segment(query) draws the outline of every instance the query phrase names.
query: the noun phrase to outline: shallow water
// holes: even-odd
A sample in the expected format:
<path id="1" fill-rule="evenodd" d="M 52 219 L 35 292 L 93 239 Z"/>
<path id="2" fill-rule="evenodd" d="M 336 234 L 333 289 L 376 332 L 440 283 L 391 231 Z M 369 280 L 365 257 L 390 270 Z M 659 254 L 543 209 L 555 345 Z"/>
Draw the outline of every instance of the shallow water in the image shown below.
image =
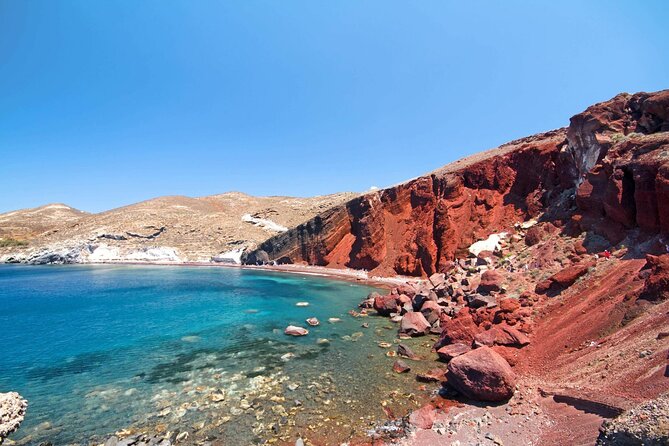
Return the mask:
<path id="1" fill-rule="evenodd" d="M 189 441 L 218 439 L 230 444 L 260 443 L 273 436 L 282 440 L 320 426 L 342 426 L 341 432 L 357 430 L 383 415 L 379 403 L 371 403 L 401 379 L 378 370 L 387 370 L 392 362 L 377 345 L 380 340 L 392 341 L 396 332 L 391 323 L 378 317 L 354 318 L 347 314 L 373 288 L 324 278 L 226 268 L 133 266 L 4 266 L 0 267 L 0 324 L 3 336 L 0 358 L 0 392 L 16 390 L 30 402 L 27 417 L 19 432 L 10 437 L 19 443 L 36 444 L 45 440 L 57 444 L 99 442 L 116 431 L 137 428 L 159 433 L 176 429 L 189 432 Z M 310 335 L 298 338 L 283 335 L 283 329 L 290 323 L 310 328 Z M 304 319 L 317 316 L 322 325 L 308 327 Z M 310 302 L 308 307 L 295 306 L 300 301 Z M 329 323 L 331 317 L 341 318 L 341 322 Z"/>

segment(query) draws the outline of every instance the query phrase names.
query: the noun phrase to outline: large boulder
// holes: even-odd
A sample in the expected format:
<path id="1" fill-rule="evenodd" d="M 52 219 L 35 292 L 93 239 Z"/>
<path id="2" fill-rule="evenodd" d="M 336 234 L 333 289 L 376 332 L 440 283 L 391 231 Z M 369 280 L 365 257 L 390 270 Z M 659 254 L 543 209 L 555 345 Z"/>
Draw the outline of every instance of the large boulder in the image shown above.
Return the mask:
<path id="1" fill-rule="evenodd" d="M 383 296 L 377 295 L 374 300 L 373 308 L 381 315 L 384 316 L 388 316 L 392 313 L 398 313 L 400 309 L 397 301 L 398 295 L 387 295 Z"/>
<path id="2" fill-rule="evenodd" d="M 6 393 L 0 393 L 0 445 L 8 435 L 16 431 L 19 427 L 24 418 L 28 403 L 17 392 L 10 392 Z"/>
<path id="3" fill-rule="evenodd" d="M 476 292 L 483 294 L 487 294 L 493 291 L 496 292 L 500 291 L 503 280 L 503 275 L 496 270 L 486 270 L 481 276 L 481 280 Z"/>
<path id="4" fill-rule="evenodd" d="M 472 344 L 475 335 L 479 330 L 470 313 L 462 310 L 453 318 L 445 317 L 442 318 L 441 323 L 442 332 L 439 340 L 435 343 L 434 348 L 437 350 L 444 346 L 455 343 Z"/>
<path id="5" fill-rule="evenodd" d="M 402 336 L 421 336 L 427 334 L 431 327 L 430 323 L 425 318 L 421 312 L 411 312 L 404 315 L 400 323 L 399 334 Z"/>
<path id="6" fill-rule="evenodd" d="M 498 326 L 494 326 L 488 330 L 478 333 L 475 337 L 475 343 L 478 345 L 492 346 L 497 345 L 520 348 L 529 344 L 530 340 L 527 335 L 512 327 L 502 325 Z"/>
<path id="7" fill-rule="evenodd" d="M 467 397 L 475 400 L 495 402 L 506 401 L 513 395 L 516 381 L 515 374 L 506 360 L 500 355 L 488 347 L 481 347 L 456 357 L 449 362 L 447 376 L 449 385 Z"/>
<path id="8" fill-rule="evenodd" d="M 430 325 L 432 325 L 439 321 L 442 311 L 442 307 L 436 302 L 431 300 L 426 302 L 421 306 L 420 312 L 426 319 Z"/>
<path id="9" fill-rule="evenodd" d="M 536 293 L 541 294 L 556 294 L 572 285 L 576 280 L 586 274 L 590 267 L 594 266 L 594 262 L 583 262 L 565 268 L 537 285 L 535 289 Z"/>
<path id="10" fill-rule="evenodd" d="M 650 273 L 645 281 L 644 286 L 639 297 L 646 300 L 653 301 L 665 300 L 669 298 L 669 254 L 665 254 L 660 256 L 647 255 L 646 260 L 647 262 L 646 267 L 650 267 Z"/>

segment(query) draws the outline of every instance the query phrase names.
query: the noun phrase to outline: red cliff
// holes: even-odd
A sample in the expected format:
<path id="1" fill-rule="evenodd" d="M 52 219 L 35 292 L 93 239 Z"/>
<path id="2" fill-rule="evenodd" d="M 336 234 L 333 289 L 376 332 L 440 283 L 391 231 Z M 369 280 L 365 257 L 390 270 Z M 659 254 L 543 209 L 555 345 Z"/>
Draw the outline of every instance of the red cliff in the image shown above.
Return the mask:
<path id="1" fill-rule="evenodd" d="M 397 274 L 423 276 L 449 269 L 452 260 L 462 255 L 471 244 L 493 233 L 508 230 L 516 223 L 535 217 L 551 221 L 564 230 L 596 234 L 614 244 L 620 242 L 631 233 L 648 237 L 669 231 L 669 90 L 654 93 L 622 94 L 606 102 L 595 105 L 572 118 L 569 127 L 517 140 L 490 151 L 455 162 L 431 173 L 390 188 L 364 195 L 323 213 L 290 231 L 269 239 L 248 259 L 265 258 L 282 263 L 305 263 L 325 266 L 364 269 L 379 275 Z"/>

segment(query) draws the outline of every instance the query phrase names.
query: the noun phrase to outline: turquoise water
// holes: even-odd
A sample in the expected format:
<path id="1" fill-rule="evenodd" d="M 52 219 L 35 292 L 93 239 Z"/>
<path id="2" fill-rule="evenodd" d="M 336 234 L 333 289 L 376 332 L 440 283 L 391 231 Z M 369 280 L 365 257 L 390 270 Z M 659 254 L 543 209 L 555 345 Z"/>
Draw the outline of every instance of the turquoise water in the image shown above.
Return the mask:
<path id="1" fill-rule="evenodd" d="M 44 441 L 60 444 L 98 442 L 118 430 L 138 428 L 161 433 L 172 430 L 189 431 L 189 440 L 220 438 L 231 444 L 259 443 L 269 436 L 291 436 L 293 431 L 320 418 L 348 427 L 357 410 L 372 419 L 376 412 L 367 407 L 373 395 L 385 391 L 376 371 L 391 364 L 376 343 L 394 338 L 395 330 L 385 318 L 354 318 L 347 314 L 372 288 L 355 284 L 314 277 L 226 268 L 100 265 L 96 266 L 0 266 L 0 326 L 2 330 L 2 353 L 0 357 L 0 392 L 16 390 L 30 402 L 25 424 L 10 439 L 31 445 Z M 289 323 L 310 328 L 309 336 L 295 338 L 282 334 Z M 321 326 L 307 327 L 306 317 L 319 317 Z M 308 307 L 295 306 L 298 301 L 310 302 Z M 341 318 L 341 322 L 327 322 L 331 317 Z"/>

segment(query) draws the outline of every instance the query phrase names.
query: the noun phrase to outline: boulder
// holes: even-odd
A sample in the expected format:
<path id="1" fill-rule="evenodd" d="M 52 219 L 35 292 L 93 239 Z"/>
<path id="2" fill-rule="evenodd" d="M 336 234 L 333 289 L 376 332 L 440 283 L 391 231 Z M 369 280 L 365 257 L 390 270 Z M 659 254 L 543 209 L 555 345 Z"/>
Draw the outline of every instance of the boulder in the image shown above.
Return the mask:
<path id="1" fill-rule="evenodd" d="M 444 317 L 441 321 L 442 332 L 439 340 L 435 343 L 434 348 L 437 350 L 446 345 L 456 343 L 472 344 L 474 336 L 479 330 L 470 313 L 461 310 L 454 318 Z"/>
<path id="2" fill-rule="evenodd" d="M 484 295 L 476 293 L 477 294 L 470 294 L 466 296 L 466 298 L 469 307 L 473 308 L 477 308 L 484 307 L 491 308 L 497 305 L 497 301 L 495 297 L 488 295 Z"/>
<path id="3" fill-rule="evenodd" d="M 404 361 L 400 360 L 396 360 L 393 365 L 393 370 L 397 373 L 406 373 L 410 371 L 411 370 L 410 368 Z"/>
<path id="4" fill-rule="evenodd" d="M 442 368 L 436 368 L 428 371 L 424 373 L 419 373 L 416 375 L 416 379 L 421 382 L 442 382 L 446 380 L 446 370 Z"/>
<path id="5" fill-rule="evenodd" d="M 400 311 L 402 314 L 413 311 L 413 307 L 412 300 L 411 298 L 404 294 L 400 294 L 397 299 L 398 304 L 400 308 Z"/>
<path id="6" fill-rule="evenodd" d="M 572 285 L 576 280 L 587 273 L 590 267 L 594 266 L 594 262 L 583 262 L 578 264 L 567 267 L 537 285 L 535 289 L 536 293 L 541 294 L 556 294 Z"/>
<path id="7" fill-rule="evenodd" d="M 377 292 L 373 292 L 368 294 L 367 298 L 362 301 L 359 305 L 359 308 L 369 309 L 374 308 L 374 303 L 376 298 L 382 296 Z"/>
<path id="8" fill-rule="evenodd" d="M 527 246 L 533 246 L 537 244 L 542 240 L 545 235 L 544 230 L 539 226 L 533 226 L 527 230 L 525 237 L 525 242 Z"/>
<path id="9" fill-rule="evenodd" d="M 646 255 L 646 268 L 650 268 L 650 272 L 647 277 L 639 297 L 641 299 L 652 301 L 659 301 L 669 299 L 669 254 L 665 254 L 660 256 Z"/>
<path id="10" fill-rule="evenodd" d="M 529 344 L 530 340 L 527 335 L 512 327 L 501 325 L 503 326 L 499 326 L 500 332 L 496 340 L 496 344 L 499 345 L 514 347 L 523 347 Z"/>
<path id="11" fill-rule="evenodd" d="M 418 359 L 418 357 L 409 347 L 404 344 L 400 343 L 397 347 L 397 355 L 411 359 Z"/>
<path id="12" fill-rule="evenodd" d="M 388 316 L 392 313 L 396 313 L 399 312 L 399 307 L 397 301 L 398 295 L 387 295 L 383 296 L 379 295 L 375 297 L 373 307 L 380 315 L 384 316 Z"/>
<path id="13" fill-rule="evenodd" d="M 420 309 L 420 312 L 430 324 L 432 326 L 435 322 L 439 321 L 442 310 L 441 306 L 437 302 L 429 300 L 424 303 Z"/>
<path id="14" fill-rule="evenodd" d="M 475 400 L 496 402 L 508 400 L 513 395 L 516 381 L 515 374 L 506 360 L 500 355 L 488 347 L 482 347 L 456 357 L 449 362 L 447 376 L 449 385 L 467 397 Z"/>
<path id="15" fill-rule="evenodd" d="M 445 274 L 441 273 L 435 273 L 429 277 L 429 281 L 433 287 L 435 289 L 444 287 L 446 283 L 446 278 Z"/>
<path id="16" fill-rule="evenodd" d="M 308 334 L 309 332 L 308 330 L 302 327 L 290 325 L 284 330 L 285 335 L 296 336 L 304 336 Z"/>
<path id="17" fill-rule="evenodd" d="M 422 307 L 427 301 L 432 301 L 437 302 L 438 296 L 435 291 L 431 290 L 424 290 L 417 293 L 413 298 L 413 307 L 415 311 L 419 311 Z"/>
<path id="18" fill-rule="evenodd" d="M 504 278 L 501 273 L 496 270 L 486 270 L 481 276 L 481 280 L 477 289 L 477 292 L 481 294 L 488 294 L 491 292 L 497 292 L 501 290 L 501 286 Z"/>
<path id="19" fill-rule="evenodd" d="M 459 356 L 468 352 L 472 349 L 470 345 L 461 343 L 457 343 L 453 344 L 447 345 L 436 351 L 440 359 L 447 362 L 458 356 Z"/>
<path id="20" fill-rule="evenodd" d="M 495 344 L 500 331 L 497 327 L 493 327 L 489 329 L 476 334 L 474 338 L 474 346 L 476 347 L 487 346 L 491 347 Z"/>
<path id="21" fill-rule="evenodd" d="M 317 318 L 314 317 L 306 319 L 306 322 L 311 326 L 317 326 L 321 323 L 320 322 Z"/>
<path id="22" fill-rule="evenodd" d="M 411 312 L 404 315 L 400 323 L 399 334 L 406 336 L 421 336 L 426 334 L 429 332 L 431 325 L 420 312 Z"/>
<path id="23" fill-rule="evenodd" d="M 520 308 L 521 304 L 520 304 L 519 300 L 512 298 L 507 298 L 499 300 L 499 311 L 506 313 L 511 313 L 516 311 Z"/>
<path id="24" fill-rule="evenodd" d="M 499 326 L 494 326 L 489 329 L 477 334 L 474 341 L 476 346 L 491 346 L 495 345 L 519 348 L 523 347 L 529 344 L 530 340 L 528 336 L 516 329 L 512 327 L 504 325 L 497 325 Z"/>

